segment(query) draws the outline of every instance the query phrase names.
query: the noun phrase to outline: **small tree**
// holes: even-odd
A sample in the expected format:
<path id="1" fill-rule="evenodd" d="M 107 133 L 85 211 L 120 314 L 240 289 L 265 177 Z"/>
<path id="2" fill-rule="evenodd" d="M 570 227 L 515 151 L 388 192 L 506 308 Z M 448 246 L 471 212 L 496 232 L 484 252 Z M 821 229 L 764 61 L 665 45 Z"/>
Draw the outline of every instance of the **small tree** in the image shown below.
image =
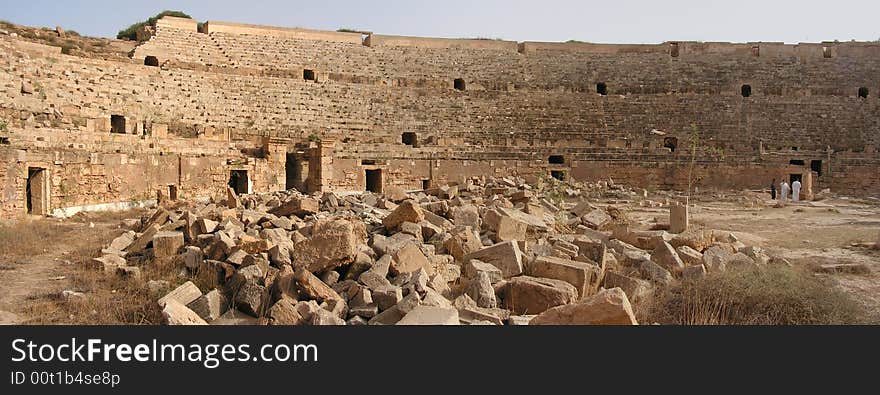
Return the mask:
<path id="1" fill-rule="evenodd" d="M 154 26 L 158 20 L 165 16 L 171 16 L 192 19 L 192 17 L 187 14 L 180 11 L 165 10 L 154 16 L 149 18 L 145 21 L 133 24 L 127 28 L 119 31 L 117 35 L 117 39 L 137 40 L 137 31 L 142 27 L 147 25 Z"/>

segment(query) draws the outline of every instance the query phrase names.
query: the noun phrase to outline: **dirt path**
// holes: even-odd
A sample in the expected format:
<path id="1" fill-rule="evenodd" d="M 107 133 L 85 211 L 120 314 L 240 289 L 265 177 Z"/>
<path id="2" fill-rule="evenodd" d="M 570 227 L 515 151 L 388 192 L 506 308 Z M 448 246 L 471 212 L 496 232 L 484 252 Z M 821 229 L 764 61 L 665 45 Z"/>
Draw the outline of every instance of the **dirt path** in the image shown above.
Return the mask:
<path id="1" fill-rule="evenodd" d="M 45 298 L 61 297 L 64 290 L 74 290 L 71 275 L 76 269 L 76 265 L 80 265 L 110 239 L 119 233 L 119 221 L 114 216 L 96 216 L 94 222 L 85 216 L 63 221 L 50 218 L 30 218 L 27 224 L 2 224 L 6 227 L 2 242 L 7 246 L 0 255 L 0 324 L 5 325 L 27 323 L 30 318 L 29 307 L 34 301 Z M 49 229 L 49 232 L 39 232 L 40 229 Z"/>

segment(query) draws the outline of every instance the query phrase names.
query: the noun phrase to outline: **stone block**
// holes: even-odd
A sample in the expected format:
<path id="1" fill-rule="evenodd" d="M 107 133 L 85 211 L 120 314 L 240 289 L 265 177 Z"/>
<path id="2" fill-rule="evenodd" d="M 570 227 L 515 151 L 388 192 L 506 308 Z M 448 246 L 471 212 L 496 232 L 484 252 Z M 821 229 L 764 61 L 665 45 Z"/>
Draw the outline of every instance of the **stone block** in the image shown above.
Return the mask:
<path id="1" fill-rule="evenodd" d="M 190 281 L 189 280 L 161 298 L 157 302 L 160 307 L 164 307 L 167 301 L 174 300 L 185 306 L 202 296 L 202 293 L 196 285 Z"/>
<path id="2" fill-rule="evenodd" d="M 351 263 L 357 254 L 359 245 L 364 243 L 365 227 L 362 221 L 354 220 L 336 219 L 338 220 L 320 220 L 316 222 L 312 231 L 312 237 L 296 244 L 292 252 L 293 261 L 294 265 L 305 267 L 311 272 L 321 272 L 333 269 L 339 266 Z"/>
<path id="3" fill-rule="evenodd" d="M 578 298 L 578 290 L 570 284 L 560 280 L 522 276 L 510 279 L 505 287 L 504 300 L 505 307 L 512 312 L 519 315 L 532 314 L 539 314 L 550 308 L 575 302 Z"/>
<path id="4" fill-rule="evenodd" d="M 194 312 L 183 304 L 175 300 L 169 300 L 163 307 L 162 313 L 168 325 L 185 325 L 189 326 L 196 325 L 207 325 L 207 322 Z"/>
<path id="5" fill-rule="evenodd" d="M 404 316 L 396 325 L 460 325 L 458 311 L 453 308 L 444 308 L 428 306 L 418 306 Z"/>
<path id="6" fill-rule="evenodd" d="M 415 200 L 406 200 L 400 204 L 397 208 L 385 217 L 382 221 L 383 226 L 387 229 L 392 230 L 397 228 L 401 224 L 406 222 L 418 223 L 426 219 L 425 218 L 423 210 Z"/>
<path id="7" fill-rule="evenodd" d="M 564 281 L 574 286 L 578 293 L 578 298 L 583 298 L 596 292 L 601 280 L 601 271 L 598 266 L 587 263 L 553 257 L 546 256 L 537 258 L 534 262 L 528 266 L 530 276 L 554 279 Z"/>
<path id="8" fill-rule="evenodd" d="M 555 307 L 547 310 L 529 321 L 529 325 L 638 325 L 630 303 L 625 292 L 619 288 L 613 288 L 604 290 L 577 303 Z"/>
<path id="9" fill-rule="evenodd" d="M 504 278 L 507 278 L 519 275 L 523 273 L 522 254 L 516 241 L 507 241 L 475 251 L 464 256 L 464 261 L 469 261 L 473 259 L 479 260 L 492 265 L 500 269 Z"/>

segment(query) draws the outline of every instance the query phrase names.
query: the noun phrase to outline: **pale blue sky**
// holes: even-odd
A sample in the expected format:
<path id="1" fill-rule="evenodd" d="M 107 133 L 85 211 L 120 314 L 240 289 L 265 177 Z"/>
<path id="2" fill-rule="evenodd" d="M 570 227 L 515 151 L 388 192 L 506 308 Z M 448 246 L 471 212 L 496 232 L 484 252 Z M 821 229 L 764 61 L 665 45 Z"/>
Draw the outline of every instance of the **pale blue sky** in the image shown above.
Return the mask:
<path id="1" fill-rule="evenodd" d="M 485 37 L 521 41 L 563 41 L 571 39 L 603 43 L 655 43 L 674 40 L 745 42 L 749 41 L 816 42 L 826 40 L 848 40 L 871 41 L 880 39 L 880 0 L 797 1 L 743 0 L 590 1 L 556 0 L 525 1 L 519 0 L 440 0 L 427 2 L 396 0 L 387 1 L 377 0 L 339 1 L 325 0 L 225 0 L 199 1 L 77 0 L 59 1 L 37 0 L 0 0 L 0 19 L 32 26 L 61 26 L 87 35 L 114 37 L 118 30 L 165 9 L 182 10 L 200 21 L 213 20 L 333 30 L 342 27 L 370 30 L 377 33 L 437 37 Z"/>

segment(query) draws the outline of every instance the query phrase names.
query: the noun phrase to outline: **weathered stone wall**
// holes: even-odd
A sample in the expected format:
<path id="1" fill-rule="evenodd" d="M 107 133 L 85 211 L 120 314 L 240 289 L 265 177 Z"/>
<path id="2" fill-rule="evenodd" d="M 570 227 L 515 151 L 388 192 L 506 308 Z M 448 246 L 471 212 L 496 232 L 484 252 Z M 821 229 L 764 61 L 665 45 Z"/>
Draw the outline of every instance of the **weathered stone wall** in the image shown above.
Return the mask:
<path id="1" fill-rule="evenodd" d="M 181 196 L 209 196 L 223 191 L 231 170 L 247 170 L 255 192 L 286 188 L 286 155 L 323 138 L 323 147 L 301 154 L 311 189 L 363 190 L 366 186 L 365 170 L 382 170 L 383 185 L 414 189 L 464 180 L 468 176 L 515 174 L 547 176 L 552 169 L 578 179 L 611 178 L 651 188 L 686 188 L 695 140 L 695 184 L 702 187 L 760 188 L 777 179 L 818 166 L 814 184 L 856 194 L 879 193 L 877 148 L 880 144 L 880 45 L 872 43 L 834 43 L 787 45 L 775 43 L 666 43 L 658 45 L 610 45 L 579 43 L 516 43 L 488 40 L 427 39 L 372 35 L 365 46 L 361 34 L 311 31 L 211 22 L 207 33 L 197 33 L 194 20 L 162 19 L 150 41 L 138 47 L 129 63 L 66 56 L 51 48 L 0 35 L 0 116 L 9 126 L 0 149 L 6 159 L 1 206 L 4 212 L 22 212 L 28 165 L 50 169 L 53 208 L 155 197 L 156 190 L 176 185 Z M 125 119 L 123 134 L 111 133 L 114 115 Z M 146 56 L 157 56 L 159 67 L 144 65 Z M 403 133 L 413 133 L 416 144 L 403 144 Z M 740 94 L 743 83 L 752 86 L 749 98 Z M 867 98 L 858 97 L 860 86 L 870 90 Z M 549 164 L 550 155 L 559 156 L 563 163 Z M 600 82 L 607 88 L 604 95 L 597 93 Z"/>

